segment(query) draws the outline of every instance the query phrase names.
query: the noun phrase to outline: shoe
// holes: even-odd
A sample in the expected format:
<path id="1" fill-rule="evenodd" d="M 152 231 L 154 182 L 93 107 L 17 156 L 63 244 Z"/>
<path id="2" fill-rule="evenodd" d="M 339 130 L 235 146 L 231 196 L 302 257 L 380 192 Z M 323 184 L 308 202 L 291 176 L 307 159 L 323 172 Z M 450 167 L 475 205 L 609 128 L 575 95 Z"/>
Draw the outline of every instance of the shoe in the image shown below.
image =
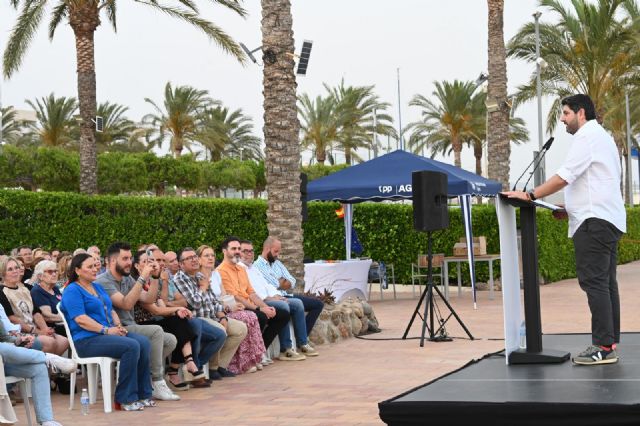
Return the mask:
<path id="1" fill-rule="evenodd" d="M 114 409 L 118 411 L 144 411 L 144 405 L 143 405 L 138 401 L 137 401 L 130 403 L 126 404 L 122 404 L 117 402 L 114 403 Z"/>
<path id="2" fill-rule="evenodd" d="M 576 357 L 572 359 L 573 363 L 581 365 L 589 365 L 610 364 L 618 362 L 619 358 L 615 350 L 607 351 L 598 346 L 590 345 L 586 350 L 582 352 Z"/>
<path id="3" fill-rule="evenodd" d="M 279 360 L 284 361 L 298 361 L 305 360 L 306 356 L 298 353 L 291 348 L 289 348 L 284 351 L 285 352 L 281 352 L 278 358 Z"/>
<path id="4" fill-rule="evenodd" d="M 48 367 L 55 373 L 71 374 L 71 373 L 76 371 L 77 367 L 77 363 L 73 360 L 68 358 L 64 358 L 54 354 L 49 353 L 45 353 L 45 362 Z"/>
<path id="5" fill-rule="evenodd" d="M 139 401 L 137 401 L 145 407 L 156 407 L 157 405 L 157 404 L 153 399 L 147 398 Z"/>
<path id="6" fill-rule="evenodd" d="M 299 346 L 299 351 L 304 355 L 308 357 L 314 357 L 319 355 L 319 354 L 313 347 L 308 344 L 303 345 Z"/>
<path id="7" fill-rule="evenodd" d="M 217 380 L 222 380 L 222 375 L 216 370 L 218 369 L 210 369 L 209 372 L 209 379 L 210 381 Z"/>
<path id="8" fill-rule="evenodd" d="M 258 363 L 255 365 L 257 369 L 258 370 L 260 371 L 263 370 L 264 366 L 260 363 Z"/>
<path id="9" fill-rule="evenodd" d="M 211 382 L 204 378 L 203 378 L 192 381 L 190 384 L 191 387 L 196 388 L 210 388 L 211 386 Z"/>
<path id="10" fill-rule="evenodd" d="M 221 377 L 227 377 L 227 378 L 236 376 L 236 374 L 232 372 L 227 369 L 219 366 L 217 370 Z"/>
<path id="11" fill-rule="evenodd" d="M 52 420 L 48 421 L 46 421 L 40 424 L 43 426 L 62 426 L 62 424 L 56 421 Z"/>
<path id="12" fill-rule="evenodd" d="M 160 380 L 152 383 L 153 392 L 152 393 L 153 398 L 160 400 L 169 401 L 177 401 L 181 399 L 178 395 L 174 394 L 169 388 L 164 380 Z"/>
<path id="13" fill-rule="evenodd" d="M 261 365 L 266 366 L 274 363 L 273 362 L 273 361 L 266 353 L 262 355 Z"/>
<path id="14" fill-rule="evenodd" d="M 245 372 L 247 373 L 254 373 L 258 370 L 256 366 L 255 365 L 250 368 L 250 369 Z"/>

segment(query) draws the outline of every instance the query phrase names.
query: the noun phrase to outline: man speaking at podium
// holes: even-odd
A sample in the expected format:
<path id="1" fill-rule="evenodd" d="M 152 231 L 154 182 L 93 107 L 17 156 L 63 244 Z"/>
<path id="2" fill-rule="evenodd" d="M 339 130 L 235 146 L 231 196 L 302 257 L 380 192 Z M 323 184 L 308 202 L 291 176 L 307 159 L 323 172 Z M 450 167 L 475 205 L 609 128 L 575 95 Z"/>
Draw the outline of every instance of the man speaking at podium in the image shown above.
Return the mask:
<path id="1" fill-rule="evenodd" d="M 580 287 L 586 292 L 592 319 L 592 345 L 572 359 L 574 363 L 582 365 L 594 365 L 616 363 L 619 359 L 615 348 L 620 338 L 620 307 L 618 287 L 616 279 L 617 245 L 622 233 L 626 232 L 626 213 L 620 189 L 621 170 L 619 156 L 614 140 L 596 120 L 594 104 L 588 95 L 576 94 L 562 100 L 562 121 L 565 125 L 567 132 L 575 136 L 573 144 L 563 165 L 550 179 L 528 192 L 512 191 L 503 193 L 508 197 L 531 201 L 550 195 L 564 188 L 565 204 L 566 211 L 554 211 L 554 217 L 561 219 L 569 218 L 569 236 L 574 242 L 577 275 Z"/>

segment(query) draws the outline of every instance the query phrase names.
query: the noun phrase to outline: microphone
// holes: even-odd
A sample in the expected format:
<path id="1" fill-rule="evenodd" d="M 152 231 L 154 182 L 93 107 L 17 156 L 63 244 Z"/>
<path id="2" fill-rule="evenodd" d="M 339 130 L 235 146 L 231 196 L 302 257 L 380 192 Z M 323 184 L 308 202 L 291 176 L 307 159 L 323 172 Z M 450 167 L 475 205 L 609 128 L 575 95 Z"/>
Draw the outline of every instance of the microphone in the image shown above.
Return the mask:
<path id="1" fill-rule="evenodd" d="M 539 158 L 544 153 L 549 149 L 554 140 L 554 137 L 550 137 L 547 141 L 543 146 L 541 150 L 537 154 L 532 161 L 524 170 L 513 185 L 512 190 L 515 191 L 517 186 L 517 185 L 524 175 L 529 169 Z M 534 168 L 534 172 L 537 165 L 537 163 L 535 167 Z M 529 182 L 528 180 L 527 183 Z M 525 186 L 526 188 L 526 183 Z"/>
<path id="2" fill-rule="evenodd" d="M 523 187 L 523 191 L 526 191 L 526 188 L 528 184 L 532 178 L 535 172 L 544 158 L 551 145 L 554 140 L 553 136 L 543 145 L 543 149 L 539 152 L 537 157 L 537 161 L 534 166 L 527 181 L 525 183 Z"/>

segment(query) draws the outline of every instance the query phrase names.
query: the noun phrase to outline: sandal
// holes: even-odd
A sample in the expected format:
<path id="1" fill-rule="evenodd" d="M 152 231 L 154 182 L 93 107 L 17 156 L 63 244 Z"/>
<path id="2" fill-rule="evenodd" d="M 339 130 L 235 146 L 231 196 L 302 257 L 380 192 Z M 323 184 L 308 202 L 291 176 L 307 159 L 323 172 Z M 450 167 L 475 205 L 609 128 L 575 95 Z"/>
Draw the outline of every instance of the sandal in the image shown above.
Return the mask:
<path id="1" fill-rule="evenodd" d="M 122 404 L 116 401 L 114 405 L 115 410 L 120 411 L 144 411 L 144 405 L 137 401 L 135 401 L 131 403 L 124 403 Z"/>
<path id="2" fill-rule="evenodd" d="M 193 380 L 197 380 L 203 378 L 205 378 L 205 374 L 203 370 L 198 368 L 193 359 L 192 353 L 184 356 L 184 361 L 185 369 L 193 376 Z M 189 368 L 190 364 L 192 368 Z"/>
<path id="3" fill-rule="evenodd" d="M 174 382 L 175 378 L 179 380 L 178 372 L 178 368 L 175 368 L 168 365 L 167 370 L 167 374 L 168 378 L 167 383 L 170 388 L 174 391 L 186 391 L 189 389 L 189 385 L 185 382 L 177 382 L 179 383 Z"/>

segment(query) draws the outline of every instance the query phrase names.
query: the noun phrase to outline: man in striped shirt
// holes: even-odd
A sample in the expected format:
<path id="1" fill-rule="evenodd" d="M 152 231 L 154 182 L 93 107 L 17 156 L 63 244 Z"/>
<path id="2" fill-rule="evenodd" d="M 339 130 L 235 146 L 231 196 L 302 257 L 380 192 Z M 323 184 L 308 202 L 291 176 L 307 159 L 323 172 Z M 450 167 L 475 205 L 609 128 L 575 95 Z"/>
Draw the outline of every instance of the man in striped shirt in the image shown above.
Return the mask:
<path id="1" fill-rule="evenodd" d="M 297 299 L 301 301 L 307 314 L 305 319 L 307 336 L 310 333 L 318 318 L 323 309 L 324 305 L 321 301 L 315 298 L 289 293 L 295 286 L 296 280 L 289 272 L 282 262 L 278 259 L 281 249 L 281 242 L 274 237 L 269 236 L 264 242 L 261 255 L 254 261 L 253 266 L 262 273 L 267 283 L 279 291 L 282 296 L 288 299 Z M 300 352 L 307 356 L 314 356 L 318 354 L 309 344 L 299 347 Z"/>

